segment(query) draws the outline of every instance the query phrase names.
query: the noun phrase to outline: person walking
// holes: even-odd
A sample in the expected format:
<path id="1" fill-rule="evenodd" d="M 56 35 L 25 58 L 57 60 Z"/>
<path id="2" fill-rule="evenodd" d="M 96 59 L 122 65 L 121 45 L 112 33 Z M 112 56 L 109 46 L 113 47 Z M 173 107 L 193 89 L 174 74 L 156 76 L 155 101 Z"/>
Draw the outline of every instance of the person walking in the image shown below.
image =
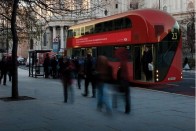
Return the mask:
<path id="1" fill-rule="evenodd" d="M 130 113 L 131 107 L 130 102 L 131 104 L 130 97 L 130 92 L 129 81 L 128 66 L 128 54 L 129 54 L 127 50 L 125 48 L 122 48 L 118 49 L 116 56 L 117 56 L 117 57 L 120 61 L 120 67 L 117 73 L 117 77 L 119 84 L 119 88 L 118 90 L 119 92 L 124 94 L 125 108 L 125 113 L 128 114 Z M 116 103 L 115 101 L 114 103 Z"/>
<path id="2" fill-rule="evenodd" d="M 12 57 L 10 56 L 8 57 L 7 58 L 7 71 L 9 78 L 10 83 L 12 80 L 13 70 Z"/>
<path id="3" fill-rule="evenodd" d="M 48 78 L 49 77 L 49 73 L 50 61 L 49 54 L 47 52 L 46 57 L 44 60 L 44 63 L 43 64 L 44 68 L 45 78 Z"/>
<path id="4" fill-rule="evenodd" d="M 1 72 L 0 81 L 0 85 L 1 83 L 2 77 L 3 79 L 3 85 L 6 85 L 7 73 L 8 68 L 7 67 L 7 60 L 6 56 L 3 56 L 3 57 L 0 63 L 1 67 Z"/>
<path id="5" fill-rule="evenodd" d="M 81 81 L 84 77 L 84 61 L 82 57 L 78 57 L 76 61 L 76 67 L 77 77 L 77 81 L 78 89 L 81 89 Z"/>
<path id="6" fill-rule="evenodd" d="M 57 76 L 57 67 L 58 63 L 55 56 L 54 56 L 51 61 L 51 62 L 52 76 L 54 80 Z"/>
<path id="7" fill-rule="evenodd" d="M 96 69 L 98 75 L 97 76 L 97 83 L 96 81 L 97 87 L 97 100 L 98 100 L 97 104 L 97 108 L 100 112 L 105 104 L 106 108 L 107 113 L 111 114 L 112 113 L 112 109 L 111 94 L 110 96 L 109 90 L 111 90 L 110 85 L 112 83 L 113 79 L 113 70 L 112 68 L 109 64 L 107 57 L 103 56 L 99 56 L 97 60 L 97 64 Z"/>
<path id="8" fill-rule="evenodd" d="M 74 80 L 75 76 L 74 77 L 75 67 L 74 62 L 70 60 L 66 60 L 68 61 L 64 64 L 64 69 L 62 75 L 63 90 L 64 92 L 64 101 L 66 104 L 68 99 L 70 98 L 71 103 L 75 102 L 74 101 L 74 90 L 73 92 L 74 88 L 73 90 L 74 86 L 73 88 L 74 84 Z M 71 97 L 68 97 L 69 96 Z"/>
<path id="9" fill-rule="evenodd" d="M 92 57 L 90 54 L 87 54 L 87 57 L 84 64 L 85 79 L 85 89 L 83 95 L 83 96 L 87 97 L 85 96 L 88 96 L 88 88 L 90 82 L 92 86 L 92 97 L 95 98 L 96 96 L 96 89 L 95 80 L 93 76 L 93 73 L 95 69 L 94 68 Z"/>

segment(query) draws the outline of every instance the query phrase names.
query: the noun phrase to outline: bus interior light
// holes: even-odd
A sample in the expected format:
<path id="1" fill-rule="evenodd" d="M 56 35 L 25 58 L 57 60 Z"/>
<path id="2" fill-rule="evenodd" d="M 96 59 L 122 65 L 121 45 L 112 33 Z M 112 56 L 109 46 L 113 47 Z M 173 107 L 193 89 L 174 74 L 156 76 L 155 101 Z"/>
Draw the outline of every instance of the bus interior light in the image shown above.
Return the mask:
<path id="1" fill-rule="evenodd" d="M 158 77 L 156 80 L 157 81 L 159 81 Z"/>
<path id="2" fill-rule="evenodd" d="M 157 73 L 160 71 L 156 70 L 156 74 Z"/>

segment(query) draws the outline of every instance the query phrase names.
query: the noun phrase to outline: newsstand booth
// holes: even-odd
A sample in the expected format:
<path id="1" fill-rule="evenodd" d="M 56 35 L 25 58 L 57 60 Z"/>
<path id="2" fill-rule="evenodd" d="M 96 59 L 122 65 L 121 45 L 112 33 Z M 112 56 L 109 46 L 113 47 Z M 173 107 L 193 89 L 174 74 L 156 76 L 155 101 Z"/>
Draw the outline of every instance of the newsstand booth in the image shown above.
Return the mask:
<path id="1" fill-rule="evenodd" d="M 45 58 L 47 53 L 48 53 L 50 57 L 51 56 L 55 55 L 54 51 L 53 53 L 52 50 L 30 50 L 29 53 L 29 60 L 28 58 L 29 62 L 28 60 L 29 64 L 29 77 L 33 77 L 37 78 L 37 76 L 43 76 L 44 78 L 44 69 L 43 65 L 44 61 Z"/>

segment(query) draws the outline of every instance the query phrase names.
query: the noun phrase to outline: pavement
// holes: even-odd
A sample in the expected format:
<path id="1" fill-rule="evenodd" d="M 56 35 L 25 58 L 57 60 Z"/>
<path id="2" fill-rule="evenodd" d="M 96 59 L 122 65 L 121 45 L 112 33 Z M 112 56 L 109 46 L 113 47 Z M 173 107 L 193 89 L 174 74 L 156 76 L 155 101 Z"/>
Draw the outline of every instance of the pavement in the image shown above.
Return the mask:
<path id="1" fill-rule="evenodd" d="M 195 131 L 195 97 L 175 94 L 140 88 L 131 88 L 131 110 L 130 114 L 124 114 L 124 104 L 123 100 L 119 98 L 118 103 L 118 107 L 114 109 L 112 115 L 107 114 L 104 110 L 100 112 L 96 110 L 96 105 L 97 101 L 96 98 L 84 97 L 80 94 L 83 93 L 84 87 L 80 90 L 76 87 L 74 88 L 75 98 L 75 103 L 63 103 L 63 90 L 61 81 L 57 79 L 46 79 L 42 77 L 34 78 L 28 76 L 28 70 L 19 69 L 18 70 L 18 81 L 19 83 L 18 88 L 20 96 L 26 96 L 36 98 L 31 100 L 11 101 L 6 101 L 0 100 L 0 131 Z M 11 83 L 8 81 L 6 86 L 0 84 L 0 98 L 5 97 L 11 97 Z M 90 91 L 91 93 L 91 88 L 89 86 Z"/>

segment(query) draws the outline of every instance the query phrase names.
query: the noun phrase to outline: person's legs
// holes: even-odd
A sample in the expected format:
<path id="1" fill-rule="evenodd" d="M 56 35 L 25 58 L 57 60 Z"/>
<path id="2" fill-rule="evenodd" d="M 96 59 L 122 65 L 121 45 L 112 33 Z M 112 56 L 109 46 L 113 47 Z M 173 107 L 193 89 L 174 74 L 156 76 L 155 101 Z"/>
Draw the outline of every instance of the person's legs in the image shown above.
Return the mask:
<path id="1" fill-rule="evenodd" d="M 128 86 L 126 87 L 125 96 L 125 113 L 128 113 L 126 114 L 130 113 L 130 90 Z"/>
<path id="2" fill-rule="evenodd" d="M 3 84 L 6 85 L 7 73 L 8 72 L 4 72 L 3 74 L 4 80 L 3 79 Z"/>
<path id="3" fill-rule="evenodd" d="M 100 110 L 102 109 L 103 103 L 103 84 L 101 83 L 99 83 L 97 89 L 97 109 Z"/>
<path id="4" fill-rule="evenodd" d="M 112 85 L 104 83 L 103 90 L 103 99 L 106 106 L 106 109 L 108 113 L 112 113 L 112 100 L 110 90 L 110 86 Z"/>
<path id="5" fill-rule="evenodd" d="M 64 77 L 62 81 L 63 83 L 63 88 L 64 98 L 64 102 L 67 102 L 68 95 L 67 90 L 67 84 L 65 79 Z"/>
<path id="6" fill-rule="evenodd" d="M 91 80 L 92 90 L 92 97 L 95 98 L 96 96 L 96 84 L 94 80 Z"/>
<path id="7" fill-rule="evenodd" d="M 72 103 L 74 103 L 74 82 L 70 84 L 69 84 L 68 88 L 69 94 L 68 92 L 69 98 L 67 98 L 71 100 L 69 101 Z"/>
<path id="8" fill-rule="evenodd" d="M 78 75 L 77 79 L 78 89 L 81 89 L 81 81 L 82 77 L 81 74 L 78 74 Z"/>
<path id="9" fill-rule="evenodd" d="M 85 88 L 83 96 L 87 96 L 88 94 L 88 89 L 89 83 L 89 81 L 90 83 L 89 78 L 85 78 Z"/>

